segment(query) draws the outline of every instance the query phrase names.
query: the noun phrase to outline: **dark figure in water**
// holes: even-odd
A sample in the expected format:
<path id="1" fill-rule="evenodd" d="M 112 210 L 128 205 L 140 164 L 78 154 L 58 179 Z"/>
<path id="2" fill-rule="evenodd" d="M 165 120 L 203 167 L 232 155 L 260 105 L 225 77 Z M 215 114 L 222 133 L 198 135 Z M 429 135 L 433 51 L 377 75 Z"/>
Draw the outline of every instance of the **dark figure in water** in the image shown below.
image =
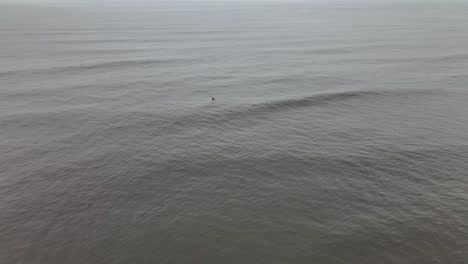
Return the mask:
<path id="1" fill-rule="evenodd" d="M 212 102 L 213 101 L 216 99 L 214 97 L 210 97 Z"/>

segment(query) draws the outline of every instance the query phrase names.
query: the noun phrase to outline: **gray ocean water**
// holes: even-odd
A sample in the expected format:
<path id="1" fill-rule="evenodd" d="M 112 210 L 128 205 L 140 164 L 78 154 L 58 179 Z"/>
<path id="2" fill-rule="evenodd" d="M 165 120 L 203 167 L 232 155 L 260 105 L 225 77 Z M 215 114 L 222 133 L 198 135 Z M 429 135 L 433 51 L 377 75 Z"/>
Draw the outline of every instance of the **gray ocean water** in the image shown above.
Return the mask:
<path id="1" fill-rule="evenodd" d="M 232 263 L 405 264 L 468 264 L 468 2 L 360 2 L 334 3 L 266 2 L 158 3 L 112 2 L 97 4 L 0 4 L 0 264 L 34 264 Z"/>

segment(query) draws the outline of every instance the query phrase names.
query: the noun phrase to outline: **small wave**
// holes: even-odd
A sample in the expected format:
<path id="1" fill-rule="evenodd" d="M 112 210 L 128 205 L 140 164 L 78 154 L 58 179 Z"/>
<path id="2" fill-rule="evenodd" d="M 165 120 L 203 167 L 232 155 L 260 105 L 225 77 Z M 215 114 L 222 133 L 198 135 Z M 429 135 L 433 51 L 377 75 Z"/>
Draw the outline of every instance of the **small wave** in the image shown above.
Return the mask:
<path id="1" fill-rule="evenodd" d="M 323 105 L 340 103 L 346 100 L 355 99 L 363 100 L 369 97 L 392 96 L 400 96 L 417 95 L 433 93 L 437 90 L 384 90 L 378 91 L 358 90 L 356 91 L 346 91 L 318 94 L 297 98 L 270 101 L 253 104 L 240 105 L 227 109 L 220 108 L 204 107 L 199 109 L 192 114 L 178 117 L 168 125 L 161 128 L 160 133 L 177 133 L 191 127 L 196 128 L 229 123 L 232 122 L 257 120 L 260 117 L 268 116 L 278 112 Z"/>
<path id="2" fill-rule="evenodd" d="M 283 110 L 293 108 L 305 107 L 315 105 L 336 101 L 340 101 L 345 100 L 351 98 L 356 98 L 365 96 L 370 95 L 377 95 L 382 93 L 375 91 L 344 91 L 342 92 L 326 93 L 303 97 L 299 98 L 295 98 L 275 101 L 256 104 L 249 107 L 251 112 L 267 112 L 272 111 Z"/>
<path id="3" fill-rule="evenodd" d="M 374 97 L 389 96 L 397 96 L 418 95 L 438 92 L 438 90 L 421 90 L 414 89 L 410 90 L 365 90 L 343 91 L 317 94 L 298 98 L 294 98 L 274 101 L 261 103 L 252 105 L 247 108 L 250 113 L 267 113 L 273 111 L 278 111 L 296 108 L 315 106 L 330 103 L 335 103 L 354 98 L 357 99 L 362 99 L 370 96 Z"/>
<path id="4" fill-rule="evenodd" d="M 128 60 L 105 62 L 88 64 L 80 65 L 75 65 L 59 67 L 39 68 L 35 69 L 23 70 L 15 70 L 0 72 L 0 77 L 6 77 L 17 76 L 25 74 L 58 74 L 75 73 L 79 73 L 85 71 L 97 71 L 101 70 L 106 71 L 125 68 L 132 68 L 141 67 L 156 66 L 160 65 L 162 66 L 166 66 L 179 63 L 181 64 L 190 62 L 193 59 L 142 59 L 138 60 Z"/>
<path id="5" fill-rule="evenodd" d="M 432 62 L 439 63 L 445 63 L 464 62 L 468 62 L 468 54 L 464 54 L 457 54 L 441 56 L 426 59 Z"/>
<path id="6" fill-rule="evenodd" d="M 433 64 L 438 65 L 446 63 L 455 63 L 468 62 L 468 54 L 453 54 L 451 55 L 436 55 L 428 57 L 426 56 L 422 57 L 422 56 L 415 57 L 385 58 L 362 58 L 342 59 L 336 60 L 336 62 L 345 63 L 354 63 L 381 64 L 395 63 L 399 64 L 406 63 L 416 63 Z"/>
<path id="7" fill-rule="evenodd" d="M 319 76 L 307 77 L 299 74 L 295 74 L 297 75 L 286 76 L 278 78 L 273 78 L 269 79 L 264 82 L 265 84 L 274 85 L 289 85 L 292 83 L 303 83 L 308 82 L 308 83 L 312 82 L 317 85 L 323 86 L 330 85 L 347 85 L 347 86 L 360 83 L 360 81 L 356 79 L 338 77 L 324 76 Z"/>
<path id="8" fill-rule="evenodd" d="M 56 40 L 52 41 L 48 40 L 44 42 L 47 43 L 53 43 L 65 45 L 76 44 L 80 45 L 89 44 L 102 44 L 113 43 L 111 44 L 124 43 L 137 42 L 137 40 L 131 39 L 82 39 L 78 40 Z"/>
<path id="9" fill-rule="evenodd" d="M 89 54 L 98 55 L 114 55 L 129 54 L 142 53 L 146 53 L 153 52 L 161 50 L 161 48 L 146 48 L 138 49 L 140 48 L 135 49 L 129 48 L 123 48 L 119 49 L 93 49 L 85 50 L 83 49 L 67 51 L 58 52 L 58 53 L 66 55 L 71 55 L 69 54 L 78 55 L 91 55 Z"/>

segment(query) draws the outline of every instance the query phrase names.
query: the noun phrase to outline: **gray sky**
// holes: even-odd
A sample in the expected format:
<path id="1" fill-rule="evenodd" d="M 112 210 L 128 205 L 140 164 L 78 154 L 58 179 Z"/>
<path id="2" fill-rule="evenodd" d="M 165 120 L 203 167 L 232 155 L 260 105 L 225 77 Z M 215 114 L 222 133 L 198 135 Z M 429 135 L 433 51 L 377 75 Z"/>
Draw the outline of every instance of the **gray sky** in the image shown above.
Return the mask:
<path id="1" fill-rule="evenodd" d="M 430 2 L 437 3 L 451 2 L 468 3 L 468 0 L 0 0 L 0 3 L 11 3 L 22 4 L 26 3 L 39 4 L 65 4 L 69 3 L 82 4 L 92 4 L 90 3 L 99 4 L 128 3 L 133 3 L 137 5 L 139 3 L 159 3 L 163 2 L 167 3 L 176 2 L 182 2 L 186 1 L 191 2 L 254 2 L 318 2 L 326 3 L 335 2 L 344 2 L 348 3 L 357 2 L 367 2 L 371 3 L 386 2 Z"/>
<path id="2" fill-rule="evenodd" d="M 160 2 L 172 2 L 167 0 L 109 0 L 0 0 L 0 2 L 19 3 L 19 2 L 24 3 L 30 2 L 31 3 L 41 3 L 39 2 L 48 3 L 56 3 L 79 2 L 93 2 L 97 3 L 102 2 L 110 2 L 108 3 L 115 2 L 151 2 L 155 3 Z M 178 1 L 207 1 L 215 1 L 219 2 L 223 1 L 238 2 L 269 1 L 281 1 L 285 2 L 290 1 L 317 2 L 318 1 L 322 2 L 335 1 L 343 1 L 350 2 L 354 1 L 358 2 L 362 2 L 362 0 L 175 0 Z M 448 0 L 368 0 L 369 2 L 384 1 L 397 1 L 401 2 L 422 1 L 442 1 L 444 2 Z"/>

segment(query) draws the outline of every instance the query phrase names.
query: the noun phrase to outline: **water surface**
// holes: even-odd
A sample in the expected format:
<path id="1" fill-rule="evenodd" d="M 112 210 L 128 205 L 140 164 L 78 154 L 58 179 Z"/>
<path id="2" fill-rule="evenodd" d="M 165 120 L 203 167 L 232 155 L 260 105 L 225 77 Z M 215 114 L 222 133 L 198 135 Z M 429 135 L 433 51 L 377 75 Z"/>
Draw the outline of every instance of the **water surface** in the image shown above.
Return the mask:
<path id="1" fill-rule="evenodd" d="M 313 4 L 301 3 L 255 3 L 127 4 L 0 5 L 0 262 L 5 264 L 104 263 L 249 263 L 406 264 L 465 263 L 468 258 L 468 110 L 468 9 L 465 3 L 430 2 Z"/>

